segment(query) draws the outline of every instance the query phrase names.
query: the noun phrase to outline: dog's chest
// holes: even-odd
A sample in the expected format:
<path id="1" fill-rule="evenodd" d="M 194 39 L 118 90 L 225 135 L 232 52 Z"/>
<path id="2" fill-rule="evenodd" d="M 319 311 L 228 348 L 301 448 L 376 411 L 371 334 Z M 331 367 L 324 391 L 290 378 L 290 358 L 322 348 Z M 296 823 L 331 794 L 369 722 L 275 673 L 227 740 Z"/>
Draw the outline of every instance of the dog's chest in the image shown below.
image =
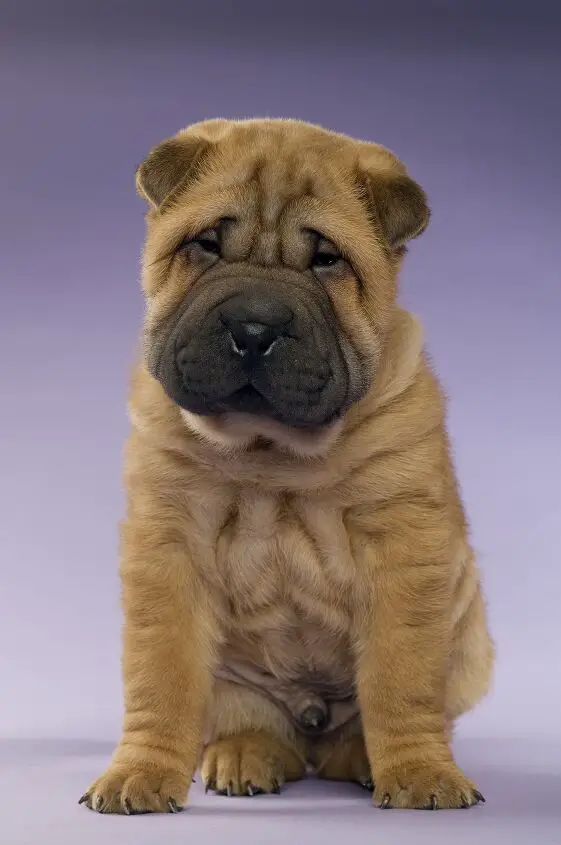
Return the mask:
<path id="1" fill-rule="evenodd" d="M 298 618 L 314 618 L 334 627 L 342 625 L 341 613 L 346 616 L 354 582 L 354 564 L 341 513 L 324 503 L 297 497 L 289 499 L 247 491 L 237 498 L 230 518 L 220 533 L 217 545 L 217 564 L 234 618 L 242 625 L 259 625 L 259 618 L 291 610 Z M 331 608 L 334 615 L 331 623 L 328 617 Z"/>
<path id="2" fill-rule="evenodd" d="M 257 493 L 247 492 L 238 499 L 232 516 L 223 529 L 217 542 L 217 563 L 230 616 L 230 628 L 226 650 L 233 661 L 239 659 L 260 665 L 277 678 L 298 681 L 308 679 L 335 690 L 347 688 L 349 683 L 349 631 L 355 579 L 354 565 L 341 512 L 322 503 L 302 498 L 282 499 Z"/>

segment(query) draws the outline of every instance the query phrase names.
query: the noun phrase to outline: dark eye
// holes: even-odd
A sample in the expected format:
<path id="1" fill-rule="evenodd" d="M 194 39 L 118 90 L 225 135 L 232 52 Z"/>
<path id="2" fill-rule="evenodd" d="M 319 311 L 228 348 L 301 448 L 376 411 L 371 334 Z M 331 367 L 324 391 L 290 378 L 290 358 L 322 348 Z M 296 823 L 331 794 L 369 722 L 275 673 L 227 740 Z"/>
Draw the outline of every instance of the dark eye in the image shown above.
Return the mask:
<path id="1" fill-rule="evenodd" d="M 342 255 L 333 243 L 328 239 L 318 232 L 311 230 L 307 230 L 312 239 L 312 253 L 310 265 L 312 270 L 318 270 L 332 267 L 344 260 Z"/>
<path id="2" fill-rule="evenodd" d="M 214 230 L 209 230 L 202 233 L 198 236 L 194 238 L 187 239 L 182 243 L 182 249 L 197 248 L 208 254 L 219 256 L 221 255 L 221 247 L 218 232 Z"/>
<path id="3" fill-rule="evenodd" d="M 214 239 L 207 237 L 196 238 L 195 242 L 205 251 L 213 254 L 220 255 L 220 245 L 218 239 Z"/>
<path id="4" fill-rule="evenodd" d="M 342 258 L 341 254 L 336 252 L 318 251 L 314 254 L 312 261 L 312 266 L 319 268 L 329 267 L 334 265 L 339 262 Z"/>

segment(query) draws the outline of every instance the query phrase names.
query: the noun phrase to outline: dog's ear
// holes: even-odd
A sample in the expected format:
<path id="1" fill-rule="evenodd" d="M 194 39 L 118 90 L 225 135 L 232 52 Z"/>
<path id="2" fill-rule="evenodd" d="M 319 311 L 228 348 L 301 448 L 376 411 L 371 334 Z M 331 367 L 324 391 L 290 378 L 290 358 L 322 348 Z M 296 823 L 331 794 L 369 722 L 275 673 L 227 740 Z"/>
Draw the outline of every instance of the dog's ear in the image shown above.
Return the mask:
<path id="1" fill-rule="evenodd" d="M 425 191 L 411 178 L 403 173 L 380 172 L 363 172 L 362 180 L 370 212 L 378 224 L 391 251 L 401 251 L 408 241 L 418 236 L 428 227 L 430 212 Z"/>
<path id="2" fill-rule="evenodd" d="M 176 192 L 179 187 L 185 185 L 194 174 L 196 166 L 201 163 L 202 158 L 209 146 L 209 142 L 198 137 L 185 135 L 162 142 L 151 150 L 148 156 L 135 172 L 137 193 L 146 200 L 155 208 L 160 208 L 166 199 Z"/>

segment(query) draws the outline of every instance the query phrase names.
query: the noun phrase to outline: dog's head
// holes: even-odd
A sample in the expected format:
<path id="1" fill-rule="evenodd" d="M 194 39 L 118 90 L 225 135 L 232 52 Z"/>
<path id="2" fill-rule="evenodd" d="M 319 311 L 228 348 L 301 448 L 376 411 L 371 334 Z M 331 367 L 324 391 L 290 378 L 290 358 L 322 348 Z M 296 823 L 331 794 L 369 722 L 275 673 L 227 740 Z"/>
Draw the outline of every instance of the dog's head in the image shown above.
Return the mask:
<path id="1" fill-rule="evenodd" d="M 397 272 L 407 241 L 423 232 L 430 217 L 424 193 L 395 156 L 379 145 L 358 141 L 302 122 L 282 120 L 216 121 L 197 123 L 156 147 L 137 171 L 137 190 L 150 204 L 142 281 L 147 299 L 145 342 L 147 367 L 193 428 L 218 441 L 233 443 L 257 436 L 321 440 L 372 387 L 395 304 Z"/>

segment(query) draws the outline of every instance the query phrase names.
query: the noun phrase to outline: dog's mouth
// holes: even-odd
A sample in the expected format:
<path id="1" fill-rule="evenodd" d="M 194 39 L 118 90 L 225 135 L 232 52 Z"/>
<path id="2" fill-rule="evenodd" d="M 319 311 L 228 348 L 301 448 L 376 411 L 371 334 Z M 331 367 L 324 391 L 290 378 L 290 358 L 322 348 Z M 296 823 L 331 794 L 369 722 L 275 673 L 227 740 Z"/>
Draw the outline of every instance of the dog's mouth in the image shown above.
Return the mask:
<path id="1" fill-rule="evenodd" d="M 286 415 L 281 411 L 256 387 L 251 382 L 242 387 L 237 389 L 227 396 L 197 409 L 198 413 L 204 416 L 220 417 L 239 414 L 246 418 L 250 417 L 275 421 L 291 428 L 303 430 L 316 430 L 330 426 L 338 420 L 340 415 L 336 412 L 319 422 L 299 417 L 293 414 Z"/>
<path id="2" fill-rule="evenodd" d="M 252 384 L 248 384 L 243 387 L 238 389 L 228 396 L 221 406 L 220 410 L 231 412 L 236 412 L 259 415 L 263 415 L 274 416 L 275 410 L 269 400 Z"/>
<path id="3" fill-rule="evenodd" d="M 175 367 L 175 382 L 179 388 L 169 392 L 171 396 L 182 409 L 201 416 L 226 418 L 235 415 L 267 419 L 293 428 L 315 430 L 330 426 L 339 419 L 344 407 L 344 401 L 333 401 L 330 393 L 334 394 L 338 387 L 326 362 L 312 360 L 310 365 L 303 359 L 299 363 L 293 355 L 289 360 L 273 361 L 273 372 L 264 366 L 240 367 L 224 374 L 216 367 L 216 376 L 201 377 L 199 369 L 189 368 L 181 372 L 179 366 Z M 230 361 L 223 360 L 223 369 L 228 371 Z"/>

